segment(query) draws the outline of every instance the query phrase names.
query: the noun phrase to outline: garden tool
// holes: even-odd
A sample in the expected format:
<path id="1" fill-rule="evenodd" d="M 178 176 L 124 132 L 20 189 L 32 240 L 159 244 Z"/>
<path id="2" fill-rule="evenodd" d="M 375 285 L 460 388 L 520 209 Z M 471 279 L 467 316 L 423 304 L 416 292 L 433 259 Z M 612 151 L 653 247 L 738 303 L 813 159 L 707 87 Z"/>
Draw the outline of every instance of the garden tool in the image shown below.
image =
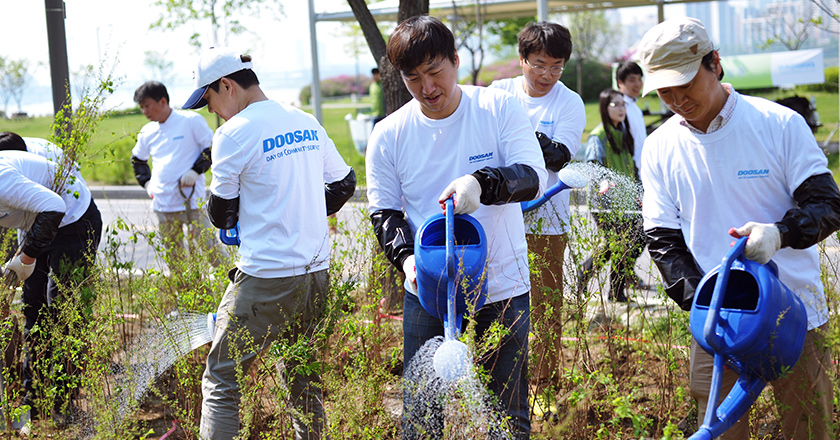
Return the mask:
<path id="1" fill-rule="evenodd" d="M 571 188 L 581 188 L 587 185 L 587 178 L 580 172 L 567 167 L 560 170 L 558 174 L 559 180 L 557 183 L 545 191 L 544 195 L 537 199 L 520 203 L 523 212 L 528 212 L 538 208 L 545 203 L 552 197 L 563 190 Z"/>
<path id="2" fill-rule="evenodd" d="M 778 279 L 778 269 L 773 261 L 764 266 L 745 257 L 744 250 L 748 236 L 739 239 L 723 259 L 721 264 L 705 275 L 698 286 L 690 314 L 690 326 L 693 337 L 706 352 L 714 356 L 713 374 L 708 404 L 703 425 L 689 440 L 708 440 L 718 437 L 747 413 L 767 382 L 777 379 L 784 372 L 794 367 L 802 351 L 807 330 L 807 315 L 802 301 Z M 739 374 L 738 380 L 723 402 L 718 407 L 724 364 Z"/>
<path id="3" fill-rule="evenodd" d="M 450 198 L 445 201 L 446 213 L 430 217 L 418 230 L 415 242 L 415 265 L 417 272 L 418 299 L 426 311 L 444 322 L 444 342 L 434 354 L 434 365 L 436 373 L 445 380 L 454 381 L 464 376 L 472 362 L 467 346 L 458 339 L 464 314 L 471 310 L 480 310 L 486 299 L 486 287 L 484 272 L 487 255 L 486 238 L 481 224 L 474 218 L 468 215 L 454 215 L 454 201 Z"/>

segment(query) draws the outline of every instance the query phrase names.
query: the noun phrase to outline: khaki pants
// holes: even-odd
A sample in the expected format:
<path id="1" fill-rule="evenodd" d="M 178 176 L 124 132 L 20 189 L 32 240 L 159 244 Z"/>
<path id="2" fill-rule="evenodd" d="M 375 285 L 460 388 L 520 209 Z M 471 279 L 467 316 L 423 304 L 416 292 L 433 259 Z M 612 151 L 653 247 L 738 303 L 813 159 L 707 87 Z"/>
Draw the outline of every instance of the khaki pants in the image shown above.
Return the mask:
<path id="1" fill-rule="evenodd" d="M 831 426 L 833 391 L 830 379 L 831 357 L 824 336 L 828 328 L 828 323 L 807 333 L 801 358 L 790 372 L 777 380 L 770 382 L 780 415 L 783 434 L 790 440 L 829 440 L 834 439 Z M 702 425 L 705 416 L 712 376 L 714 358 L 703 350 L 696 342 L 692 339 L 690 363 L 690 387 L 692 396 L 698 403 L 698 426 Z M 718 438 L 725 440 L 743 440 L 749 438 L 748 415 L 739 421 Z M 720 402 L 724 399 L 739 377 L 734 371 L 726 368 L 722 380 Z"/>
<path id="2" fill-rule="evenodd" d="M 540 235 L 528 234 L 526 237 L 529 250 L 537 255 L 535 264 L 539 270 L 539 275 L 532 275 L 531 284 L 531 317 L 535 334 L 532 351 L 534 355 L 533 371 L 531 377 L 532 382 L 548 382 L 555 383 L 559 377 L 559 357 L 561 348 L 562 324 L 561 310 L 563 303 L 563 262 L 565 249 L 567 244 L 565 235 Z"/>
<path id="3" fill-rule="evenodd" d="M 216 329 L 202 381 L 203 400 L 200 427 L 200 439 L 227 440 L 235 438 L 240 430 L 239 403 L 241 398 L 240 385 L 236 374 L 237 362 L 245 374 L 259 353 L 280 337 L 294 344 L 302 337 L 315 355 L 310 338 L 323 314 L 328 294 L 329 279 L 327 270 L 294 277 L 270 279 L 254 278 L 237 270 L 223 297 L 217 313 Z M 286 366 L 278 365 L 279 376 L 286 381 L 291 403 L 294 408 L 295 439 L 319 440 L 324 427 L 324 414 L 320 375 L 305 368 L 296 368 L 300 365 L 293 360 L 284 360 Z"/>

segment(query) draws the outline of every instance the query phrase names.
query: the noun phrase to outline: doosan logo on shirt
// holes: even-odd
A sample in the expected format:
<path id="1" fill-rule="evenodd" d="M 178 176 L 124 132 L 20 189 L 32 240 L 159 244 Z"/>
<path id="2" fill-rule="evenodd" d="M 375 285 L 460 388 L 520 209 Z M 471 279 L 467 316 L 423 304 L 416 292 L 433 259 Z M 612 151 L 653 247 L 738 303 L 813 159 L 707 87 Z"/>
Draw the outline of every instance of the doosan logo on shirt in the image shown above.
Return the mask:
<path id="1" fill-rule="evenodd" d="M 492 159 L 493 157 L 493 152 L 487 152 L 489 153 L 484 153 L 476 155 L 470 156 L 469 159 L 469 163 L 477 163 L 487 161 Z"/>
<path id="2" fill-rule="evenodd" d="M 766 178 L 769 177 L 769 169 L 745 169 L 743 170 L 738 170 L 737 175 L 738 179 Z"/>

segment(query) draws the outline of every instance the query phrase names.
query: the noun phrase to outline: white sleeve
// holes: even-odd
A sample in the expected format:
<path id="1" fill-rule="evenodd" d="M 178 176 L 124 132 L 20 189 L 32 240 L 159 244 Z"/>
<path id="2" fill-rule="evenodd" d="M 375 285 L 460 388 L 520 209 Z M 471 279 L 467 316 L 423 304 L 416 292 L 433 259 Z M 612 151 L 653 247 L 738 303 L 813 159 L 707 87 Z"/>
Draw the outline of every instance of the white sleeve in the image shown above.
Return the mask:
<path id="1" fill-rule="evenodd" d="M 66 212 L 66 205 L 60 196 L 51 190 L 21 174 L 17 169 L 10 167 L 1 167 L 0 172 L 0 181 L 4 190 L 0 192 L 0 202 L 11 208 L 34 213 L 49 212 Z"/>
<path id="2" fill-rule="evenodd" d="M 401 187 L 393 158 L 394 141 L 395 137 L 392 129 L 387 132 L 383 129 L 384 125 L 380 124 L 375 125 L 368 142 L 366 156 L 366 174 L 368 205 L 370 214 L 381 209 L 403 210 Z"/>
<path id="3" fill-rule="evenodd" d="M 672 229 L 681 229 L 678 206 L 668 192 L 660 162 L 654 158 L 654 153 L 657 149 L 652 139 L 647 137 L 642 153 L 642 162 L 641 177 L 644 191 L 643 196 L 642 211 L 644 219 L 643 229 L 647 230 L 657 227 Z"/>
<path id="4" fill-rule="evenodd" d="M 325 129 L 319 125 L 318 132 L 319 139 L 324 139 L 321 145 L 323 161 L 324 161 L 324 171 L 323 178 L 326 183 L 332 183 L 340 180 L 348 175 L 350 168 L 337 150 L 334 142 L 328 135 Z"/>
<path id="5" fill-rule="evenodd" d="M 246 157 L 244 156 L 243 149 L 227 136 L 217 132 L 213 139 L 213 146 L 211 150 L 212 165 L 211 166 L 212 178 L 210 190 L 213 195 L 229 200 L 239 197 L 240 193 L 240 177 L 246 162 Z"/>
<path id="6" fill-rule="evenodd" d="M 525 112 L 519 103 L 513 96 L 509 94 L 501 99 L 502 109 L 500 113 L 500 149 L 502 166 L 510 166 L 516 164 L 528 165 L 537 172 L 539 179 L 539 197 L 546 191 L 548 173 L 546 169 L 541 149 L 534 133 L 533 128 Z"/>
<path id="7" fill-rule="evenodd" d="M 150 158 L 150 147 L 145 141 L 144 130 L 145 132 L 145 127 L 140 130 L 138 134 L 136 143 L 132 150 L 132 156 L 136 157 L 141 160 L 146 161 Z"/>
<path id="8" fill-rule="evenodd" d="M 563 107 L 563 112 L 557 118 L 557 126 L 552 136 L 552 140 L 564 144 L 569 150 L 573 158 L 581 146 L 581 140 L 586 123 L 586 113 L 584 104 L 580 96 L 573 92 L 569 91 L 573 95 L 568 101 L 567 105 Z"/>
<path id="9" fill-rule="evenodd" d="M 194 140 L 200 151 L 211 147 L 214 133 L 203 116 L 197 113 L 192 119 L 190 125 Z"/>
<path id="10" fill-rule="evenodd" d="M 806 180 L 812 176 L 831 172 L 827 166 L 827 159 L 825 154 L 816 142 L 815 138 L 802 116 L 792 111 L 786 121 L 781 121 L 783 149 L 784 153 L 783 164 L 789 192 L 792 196 L 796 189 Z"/>

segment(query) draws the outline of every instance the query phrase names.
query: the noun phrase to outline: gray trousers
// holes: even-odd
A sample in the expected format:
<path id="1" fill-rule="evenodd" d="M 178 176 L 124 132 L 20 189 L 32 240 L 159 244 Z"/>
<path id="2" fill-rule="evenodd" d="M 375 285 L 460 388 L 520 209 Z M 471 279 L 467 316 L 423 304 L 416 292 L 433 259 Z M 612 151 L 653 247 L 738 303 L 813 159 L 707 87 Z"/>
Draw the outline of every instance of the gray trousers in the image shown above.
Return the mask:
<path id="1" fill-rule="evenodd" d="M 304 337 L 313 355 L 315 351 L 309 339 L 325 308 L 329 284 L 328 270 L 293 277 L 269 279 L 255 278 L 236 270 L 217 311 L 216 329 L 202 381 L 203 400 L 200 427 L 200 439 L 232 440 L 240 430 L 239 405 L 241 397 L 240 384 L 237 378 L 237 363 L 245 375 L 260 352 L 269 347 L 272 342 L 280 338 L 293 343 Z M 324 414 L 320 376 L 306 368 L 297 368 L 300 364 L 293 360 L 285 360 L 277 366 L 281 381 L 285 379 L 292 407 L 296 439 L 320 439 L 324 426 Z"/>

